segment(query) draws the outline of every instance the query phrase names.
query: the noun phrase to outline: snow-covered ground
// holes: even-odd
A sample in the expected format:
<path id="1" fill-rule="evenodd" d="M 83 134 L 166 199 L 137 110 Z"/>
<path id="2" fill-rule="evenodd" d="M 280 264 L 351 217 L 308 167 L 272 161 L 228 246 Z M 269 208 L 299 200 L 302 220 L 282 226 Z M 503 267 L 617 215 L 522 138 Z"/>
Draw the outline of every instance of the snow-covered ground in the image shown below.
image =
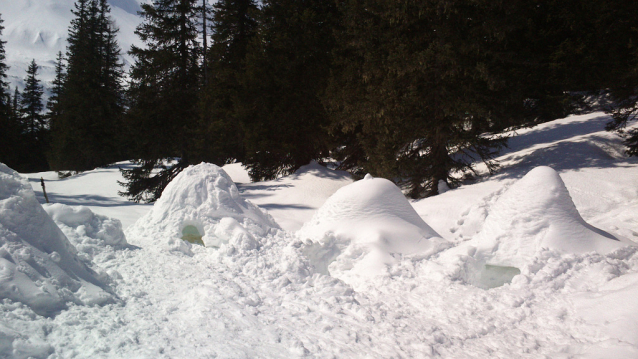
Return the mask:
<path id="1" fill-rule="evenodd" d="M 431 198 L 409 202 L 386 180 L 369 178 L 353 183 L 347 175 L 311 163 L 294 175 L 269 182 L 251 183 L 239 164 L 224 166 L 225 172 L 212 165 L 197 165 L 179 175 L 154 206 L 129 203 L 117 195 L 117 165 L 59 180 L 54 173 L 28 174 L 22 178 L 6 168 L 0 175 L 0 297 L 0 357 L 17 358 L 280 358 L 303 357 L 334 358 L 638 358 L 638 211 L 638 159 L 625 157 L 620 139 L 602 129 L 609 118 L 598 113 L 553 121 L 516 133 L 501 158 L 501 172 Z M 58 250 L 39 243 L 37 234 L 53 231 Z M 43 177 L 52 203 L 41 209 L 34 199 L 43 203 L 39 177 Z M 44 223 L 50 231 L 40 231 L 35 223 Z M 202 241 L 206 247 L 181 240 L 180 235 L 192 242 Z M 40 299 L 54 297 L 50 307 Z"/>

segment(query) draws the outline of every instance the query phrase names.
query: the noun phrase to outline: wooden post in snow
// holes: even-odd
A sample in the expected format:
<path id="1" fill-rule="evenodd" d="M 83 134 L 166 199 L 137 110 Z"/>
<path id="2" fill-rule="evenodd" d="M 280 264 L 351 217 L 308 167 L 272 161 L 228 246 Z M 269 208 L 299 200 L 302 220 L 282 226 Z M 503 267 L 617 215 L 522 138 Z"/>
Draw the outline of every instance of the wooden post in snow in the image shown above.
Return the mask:
<path id="1" fill-rule="evenodd" d="M 41 184 L 43 192 L 46 202 L 47 203 L 49 203 L 49 200 L 46 192 L 45 185 L 43 177 L 41 177 Z"/>

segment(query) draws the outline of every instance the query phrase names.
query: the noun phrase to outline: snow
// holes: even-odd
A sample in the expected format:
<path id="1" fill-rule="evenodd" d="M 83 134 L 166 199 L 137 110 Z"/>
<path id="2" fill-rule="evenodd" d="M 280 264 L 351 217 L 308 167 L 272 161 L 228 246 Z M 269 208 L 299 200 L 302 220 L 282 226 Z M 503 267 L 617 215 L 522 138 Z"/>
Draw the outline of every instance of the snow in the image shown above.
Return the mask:
<path id="1" fill-rule="evenodd" d="M 185 229 L 190 227 L 192 232 L 198 234 L 206 247 L 218 247 L 229 242 L 243 248 L 253 249 L 256 245 L 253 235 L 264 236 L 268 231 L 279 227 L 272 217 L 250 202 L 241 197 L 237 188 L 230 177 L 219 167 L 213 164 L 204 163 L 194 166 L 190 166 L 177 175 L 165 189 L 160 198 L 149 212 L 139 220 L 128 230 L 131 236 L 149 238 L 153 240 L 159 238 L 168 238 L 172 244 L 177 243 L 178 247 L 188 251 L 181 240 L 174 242 L 175 238 L 182 238 Z"/>
<path id="2" fill-rule="evenodd" d="M 302 167 L 292 175 L 268 182 L 250 183 L 245 170 L 243 170 L 243 177 L 237 165 L 228 165 L 223 167 L 235 181 L 243 183 L 238 187 L 242 195 L 270 213 L 281 227 L 289 231 L 298 231 L 306 222 L 311 219 L 317 209 L 336 191 L 342 187 L 352 183 L 350 175 L 344 171 L 330 170 L 314 161 Z"/>
<path id="3" fill-rule="evenodd" d="M 473 240 L 479 248 L 477 256 L 484 256 L 483 260 L 489 265 L 508 266 L 520 268 L 531 263 L 538 252 L 543 249 L 555 250 L 564 253 L 580 253 L 595 252 L 606 254 L 624 246 L 616 237 L 588 224 L 583 220 L 572 201 L 569 193 L 558 173 L 549 167 L 541 166 L 533 169 L 508 189 L 492 207 L 481 230 Z"/>
<path id="4" fill-rule="evenodd" d="M 375 177 L 354 182 L 345 174 L 311 163 L 296 174 L 273 181 L 251 184 L 238 163 L 221 168 L 206 164 L 191 167 L 176 179 L 155 206 L 132 204 L 117 195 L 120 164 L 61 179 L 53 173 L 27 174 L 35 196 L 26 181 L 7 169 L 3 172 L 1 193 L 20 193 L 31 214 L 22 216 L 16 209 L 0 213 L 0 222 L 23 223 L 25 239 L 53 233 L 59 239 L 65 236 L 76 249 L 76 257 L 119 298 L 102 306 L 71 301 L 48 317 L 37 313 L 28 302 L 3 295 L 0 304 L 0 358 L 164 358 L 205 357 L 228 358 L 393 358 L 629 358 L 638 357 L 638 322 L 637 318 L 638 274 L 638 159 L 623 156 L 621 139 L 603 130 L 609 117 L 595 113 L 565 118 L 513 133 L 509 149 L 502 153 L 500 173 L 420 201 L 407 201 L 390 182 Z M 188 224 L 194 227 L 207 246 L 192 244 L 181 239 Z M 44 177 L 52 204 L 39 208 L 35 200 L 44 203 L 38 178 Z M 44 223 L 45 209 L 61 230 L 42 231 L 37 223 Z M 5 231 L 0 236 L 3 243 L 17 238 Z"/>
<path id="5" fill-rule="evenodd" d="M 117 184 L 125 179 L 120 175 L 119 168 L 129 168 L 133 165 L 129 162 L 120 162 L 110 166 L 84 172 L 74 176 L 60 179 L 56 172 L 47 172 L 26 174 L 33 188 L 40 203 L 44 203 L 45 199 L 41 188 L 41 177 L 45 182 L 45 186 L 50 202 L 74 206 L 83 206 L 100 215 L 117 219 L 121 221 L 123 228 L 127 228 L 136 222 L 139 218 L 150 210 L 151 205 L 129 202 L 117 193 L 125 189 Z"/>
<path id="6" fill-rule="evenodd" d="M 302 227 L 297 234 L 299 238 L 312 240 L 306 253 L 313 261 L 313 264 L 324 272 L 352 284 L 358 281 L 357 277 L 382 274 L 387 266 L 398 261 L 396 257 L 404 255 L 413 255 L 428 256 L 444 248 L 448 243 L 420 218 L 398 187 L 387 179 L 375 178 L 368 174 L 364 179 L 341 188 L 334 193 L 316 213 L 311 220 Z"/>
<path id="7" fill-rule="evenodd" d="M 77 256 L 76 248 L 72 245 L 37 201 L 30 185 L 17 173 L 0 163 L 0 297 L 6 298 L 26 304 L 35 312 L 41 315 L 53 315 L 66 308 L 67 301 L 83 304 L 103 304 L 114 301 L 109 288 Z"/>

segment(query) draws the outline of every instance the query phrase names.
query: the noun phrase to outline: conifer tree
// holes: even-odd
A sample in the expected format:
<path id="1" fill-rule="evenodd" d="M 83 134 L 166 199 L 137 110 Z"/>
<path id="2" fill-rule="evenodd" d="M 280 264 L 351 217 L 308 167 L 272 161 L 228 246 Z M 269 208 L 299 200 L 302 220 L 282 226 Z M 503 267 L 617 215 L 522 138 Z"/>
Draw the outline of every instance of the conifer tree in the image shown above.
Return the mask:
<path id="1" fill-rule="evenodd" d="M 10 111 L 10 115 L 16 123 L 22 124 L 22 120 L 21 119 L 22 115 L 21 106 L 20 108 L 21 100 L 21 94 L 17 86 L 16 86 L 14 90 L 14 93 L 12 98 L 10 98 L 11 104 Z"/>
<path id="2" fill-rule="evenodd" d="M 635 17 L 638 12 L 638 3 L 615 0 L 596 4 L 592 12 L 597 15 L 595 36 L 589 48 L 593 48 L 599 68 L 592 70 L 603 74 L 604 83 L 597 88 L 608 88 L 614 105 L 607 107 L 606 112 L 612 116 L 612 120 L 607 125 L 607 130 L 616 132 L 623 138 L 626 149 L 626 153 L 630 156 L 638 156 L 638 128 L 626 129 L 630 124 L 638 119 L 638 46 L 638 33 L 635 26 Z"/>
<path id="3" fill-rule="evenodd" d="M 242 85 L 245 90 L 242 96 L 242 124 L 245 131 L 245 143 L 246 154 L 243 162 L 253 180 L 271 179 L 277 176 L 292 173 L 301 166 L 326 156 L 330 143 L 325 127 L 329 121 L 320 96 L 325 89 L 332 62 L 331 53 L 334 46 L 334 27 L 340 22 L 335 2 L 319 0 L 304 1 L 300 0 L 265 0 L 263 4 L 258 34 L 252 42 L 247 58 L 247 69 Z"/>
<path id="4" fill-rule="evenodd" d="M 0 40 L 0 105 L 3 111 L 8 105 L 7 99 L 9 94 L 7 93 L 8 85 L 6 81 L 7 75 L 6 73 L 9 68 L 6 63 L 6 56 L 5 47 L 6 41 Z M 4 21 L 0 16 L 0 37 L 4 29 L 3 23 Z"/>
<path id="5" fill-rule="evenodd" d="M 122 78 L 122 64 L 119 59 L 120 51 L 115 40 L 116 29 L 109 15 L 110 9 L 105 0 L 77 0 L 73 13 L 76 17 L 72 20 L 69 31 L 67 54 L 67 70 L 59 99 L 59 114 L 53 124 L 51 160 L 54 169 L 80 171 L 92 169 L 123 159 L 121 133 L 123 109 Z"/>
<path id="6" fill-rule="evenodd" d="M 254 0 L 220 0 L 214 5 L 211 29 L 212 33 L 212 46 L 206 55 L 207 70 L 204 93 L 200 106 L 202 110 L 202 128 L 206 135 L 202 137 L 201 145 L 199 151 L 203 160 L 219 164 L 235 160 L 242 161 L 244 153 L 243 146 L 243 134 L 239 116 L 243 106 L 241 80 L 246 71 L 245 62 L 248 45 L 256 33 L 258 9 Z"/>
<path id="7" fill-rule="evenodd" d="M 37 139 L 41 137 L 45 129 L 46 125 L 44 118 L 42 114 L 43 108 L 42 102 L 43 88 L 36 76 L 39 68 L 34 58 L 27 69 L 27 76 L 25 79 L 25 87 L 20 102 L 25 131 L 31 136 Z"/>
<path id="8" fill-rule="evenodd" d="M 516 23 L 493 21 L 511 11 L 506 3 L 432 0 L 403 2 L 401 6 L 381 0 L 350 0 L 343 3 L 344 28 L 340 35 L 336 63 L 325 101 L 333 120 L 332 130 L 348 140 L 337 154 L 346 166 L 358 173 L 366 172 L 391 179 L 403 186 L 413 198 L 437 194 L 440 182 L 452 186 L 458 182 L 460 172 L 472 171 L 475 160 L 483 160 L 491 171 L 496 167 L 490 160 L 504 144 L 504 139 L 492 134 L 511 125 L 520 124 L 524 119 L 524 97 L 514 86 L 512 64 L 517 60 L 505 45 L 502 35 L 515 30 Z"/>
<path id="9" fill-rule="evenodd" d="M 15 89 L 15 96 L 12 98 L 10 89 L 6 80 L 8 67 L 6 64 L 5 41 L 1 40 L 2 33 L 4 29 L 2 17 L 0 17 L 0 145 L 0 161 L 15 170 L 20 171 L 25 171 L 29 170 L 28 151 L 24 143 L 24 139 L 19 102 L 19 92 L 17 86 Z"/>
<path id="10" fill-rule="evenodd" d="M 126 120 L 128 127 L 135 137 L 134 157 L 138 160 L 139 167 L 121 172 L 127 181 L 124 185 L 126 189 L 122 194 L 135 201 L 153 201 L 157 199 L 167 184 L 184 168 L 191 164 L 196 153 L 199 133 L 197 126 L 200 115 L 197 105 L 200 87 L 200 69 L 199 65 L 201 52 L 198 42 L 197 20 L 199 15 L 196 0 L 156 0 L 151 4 L 143 4 L 141 14 L 145 21 L 137 28 L 136 33 L 145 44 L 144 48 L 133 46 L 129 52 L 137 59 L 130 72 L 131 81 L 128 94 L 130 105 Z M 176 158 L 174 162 L 168 163 L 166 160 Z"/>
<path id="11" fill-rule="evenodd" d="M 2 41 L 2 33 L 4 29 L 3 20 L 0 15 L 0 128 L 3 128 L 0 132 L 0 157 L 0 161 L 11 167 L 15 167 L 18 162 L 15 155 L 17 153 L 16 142 L 19 132 L 16 127 L 16 123 L 12 117 L 11 98 L 7 82 L 6 82 L 8 66 L 6 64 L 5 41 Z"/>
<path id="12" fill-rule="evenodd" d="M 46 107 L 48 111 L 47 117 L 48 116 L 50 122 L 50 126 L 53 127 L 53 123 L 61 115 L 61 111 L 60 98 L 61 98 L 64 84 L 65 71 L 64 70 L 64 59 L 62 53 L 63 52 L 59 52 L 56 59 L 55 66 L 55 77 L 52 83 L 51 94 L 47 102 Z"/>
<path id="13" fill-rule="evenodd" d="M 45 171 L 49 169 L 45 154 L 48 143 L 48 129 L 42 112 L 43 108 L 42 102 L 43 88 L 40 82 L 37 78 L 38 66 L 33 59 L 27 70 L 27 75 L 25 79 L 25 87 L 19 102 L 19 108 L 16 108 L 16 113 L 20 113 L 20 118 L 22 122 L 21 127 L 23 131 L 21 139 L 23 149 L 21 170 L 30 172 Z M 18 100 L 17 92 L 14 101 L 17 107 Z"/>

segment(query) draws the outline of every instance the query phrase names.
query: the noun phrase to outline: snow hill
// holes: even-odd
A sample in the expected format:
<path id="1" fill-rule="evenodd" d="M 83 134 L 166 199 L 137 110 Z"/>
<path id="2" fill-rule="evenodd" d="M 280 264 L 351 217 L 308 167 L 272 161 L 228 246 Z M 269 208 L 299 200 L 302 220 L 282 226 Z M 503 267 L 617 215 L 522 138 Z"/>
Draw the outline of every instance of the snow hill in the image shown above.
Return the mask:
<path id="1" fill-rule="evenodd" d="M 347 176 L 312 163 L 290 177 L 268 182 L 248 183 L 246 174 L 237 163 L 221 168 L 206 164 L 191 167 L 175 180 L 155 205 L 132 204 L 117 196 L 120 164 L 59 180 L 53 173 L 25 174 L 36 193 L 29 192 L 25 181 L 6 168 L 0 181 L 1 223 L 12 232 L 25 227 L 21 242 L 3 228 L 2 243 L 17 243 L 32 252 L 39 226 L 27 226 L 35 220 L 57 225 L 55 239 L 77 248 L 74 255 L 114 296 L 113 302 L 91 303 L 79 300 L 75 287 L 59 286 L 42 272 L 31 279 L 34 286 L 50 287 L 69 297 L 66 306 L 44 316 L 29 298 L 8 295 L 7 276 L 0 272 L 0 358 L 201 358 L 599 358 L 638 358 L 638 231 L 638 159 L 625 157 L 620 138 L 603 130 L 608 116 L 597 113 L 565 118 L 513 133 L 509 148 L 500 156 L 502 171 L 428 199 L 409 202 L 386 180 L 369 178 L 354 183 Z M 33 263 L 57 263 L 61 268 L 74 258 L 58 259 L 53 253 L 21 258 L 23 251 L 2 249 L 3 263 Z M 29 216 L 3 203 L 28 200 Z M 39 179 L 44 178 L 52 204 L 39 207 L 44 201 Z M 13 283 L 23 281 L 16 276 L 31 269 L 16 265 Z"/>
<path id="2" fill-rule="evenodd" d="M 5 28 L 2 35 L 2 40 L 6 42 L 5 47 L 7 60 L 9 81 L 13 87 L 17 86 L 22 90 L 27 67 L 31 60 L 35 59 L 40 68 L 38 77 L 47 88 L 55 76 L 54 68 L 55 60 L 59 51 L 66 52 L 68 29 L 71 21 L 74 17 L 71 11 L 76 0 L 1 0 L 0 9 Z M 126 53 L 133 44 L 140 44 L 134 32 L 135 28 L 141 23 L 141 19 L 137 14 L 145 0 L 108 0 L 111 7 L 111 15 L 119 29 L 118 41 L 123 54 L 122 59 L 128 69 L 133 60 Z"/>

